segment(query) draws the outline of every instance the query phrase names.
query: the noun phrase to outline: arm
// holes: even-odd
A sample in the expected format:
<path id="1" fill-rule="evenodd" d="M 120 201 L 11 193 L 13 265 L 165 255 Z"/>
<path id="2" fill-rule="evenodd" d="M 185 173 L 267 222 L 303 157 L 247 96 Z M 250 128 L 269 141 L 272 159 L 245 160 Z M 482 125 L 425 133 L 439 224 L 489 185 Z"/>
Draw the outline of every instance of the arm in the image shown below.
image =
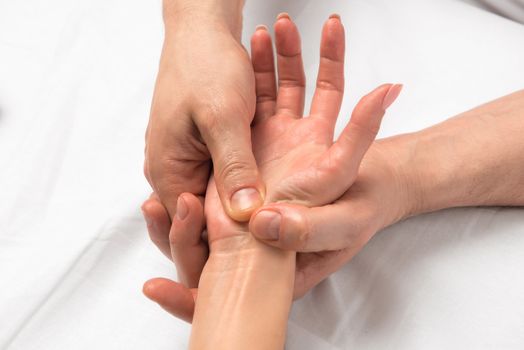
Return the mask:
<path id="1" fill-rule="evenodd" d="M 268 204 L 264 209 L 281 212 L 281 221 L 278 239 L 266 237 L 268 224 L 255 215 L 251 221 L 252 233 L 259 239 L 272 246 L 298 251 L 296 269 L 295 296 L 301 296 L 352 258 L 376 232 L 407 217 L 448 207 L 493 205 L 524 206 L 524 116 L 524 89 L 473 109 L 429 128 L 413 133 L 387 138 L 374 143 L 364 158 L 355 183 L 336 201 L 331 205 L 312 208 L 281 203 Z M 176 314 L 184 309 L 186 319 L 192 315 L 192 299 L 188 304 L 174 299 L 156 299 Z M 165 215 L 160 203 L 148 200 L 148 205 L 158 210 L 145 209 L 144 214 L 153 222 L 165 222 Z M 169 224 L 149 228 L 151 236 L 169 235 Z"/>
<path id="2" fill-rule="evenodd" d="M 242 28 L 242 12 L 244 4 L 244 0 L 163 0 L 163 11 L 164 21 L 167 31 L 180 24 L 188 24 L 198 27 L 210 24 L 216 25 L 231 32 L 235 39 L 240 43 Z"/>
<path id="3" fill-rule="evenodd" d="M 288 315 L 292 300 L 295 269 L 295 253 L 282 251 L 268 246 L 249 236 L 247 247 L 228 253 L 211 254 L 202 273 L 199 285 L 198 300 L 196 304 L 190 343 L 190 349 L 282 349 L 284 345 Z"/>
<path id="4" fill-rule="evenodd" d="M 413 134 L 403 135 L 385 141 L 401 163 L 400 169 L 401 177 L 405 178 L 405 187 L 411 197 L 402 217 L 451 207 L 492 205 L 505 206 L 517 206 L 524 205 L 524 89 L 471 110 L 434 126 Z"/>
<path id="5" fill-rule="evenodd" d="M 389 216 L 382 225 L 387 226 L 405 217 L 449 207 L 485 205 L 524 205 L 524 91 L 520 91 L 469 111 L 422 131 L 386 139 L 378 142 L 370 152 L 371 157 L 385 156 L 388 160 L 383 162 L 397 165 L 395 176 L 399 181 L 388 196 L 386 190 L 376 197 L 382 201 L 390 200 L 389 211 L 380 209 Z M 252 251 L 244 251 L 239 255 L 211 256 L 203 272 L 199 289 L 199 299 L 195 312 L 192 343 L 197 348 L 206 348 L 215 344 L 221 344 L 217 348 L 253 348 L 253 344 L 259 344 L 262 349 L 282 348 L 292 293 L 295 263 L 295 253 L 283 250 L 278 252 L 254 239 Z M 338 216 L 319 216 L 324 222 L 320 227 L 329 228 L 335 222 L 349 218 L 348 212 L 355 213 L 357 207 L 346 206 L 346 216 L 336 210 L 329 212 Z M 359 188 L 365 190 L 367 186 L 357 183 L 352 195 L 358 203 Z M 355 253 L 354 249 L 341 247 L 343 252 Z M 290 232 L 301 232 L 294 226 L 288 226 Z M 326 235 L 328 241 L 337 236 Z M 201 346 L 198 340 L 202 341 L 208 346 Z M 337 264 L 336 260 L 331 260 L 332 266 Z M 368 162 L 367 170 L 373 166 Z M 395 198 L 401 202 L 392 203 Z M 313 232 L 318 235 L 327 232 Z M 363 171 L 367 172 L 365 163 Z"/>
<path id="6" fill-rule="evenodd" d="M 265 235 L 267 224 L 254 215 L 251 227 L 260 229 L 251 232 L 271 246 L 300 251 L 324 251 L 319 259 L 310 259 L 305 267 L 297 263 L 297 269 L 306 269 L 310 272 L 306 289 L 310 288 L 351 259 L 377 231 L 410 216 L 451 207 L 493 205 L 524 206 L 524 100 L 524 91 L 519 91 L 476 108 L 436 125 L 418 132 L 396 136 L 375 142 L 363 160 L 357 180 L 341 198 L 329 206 L 309 208 L 276 203 L 261 209 L 278 210 L 282 216 L 278 239 L 269 240 Z"/>
<path id="7" fill-rule="evenodd" d="M 211 170 L 213 170 L 221 200 L 229 216 L 239 221 L 246 221 L 254 209 L 262 204 L 265 193 L 264 184 L 260 177 L 251 147 L 251 137 L 250 126 L 254 115 L 256 102 L 254 73 L 248 54 L 240 42 L 242 23 L 243 0 L 163 0 L 163 11 L 165 36 L 146 135 L 144 173 L 156 194 L 166 207 L 171 219 L 176 215 L 177 199 L 181 193 L 188 192 L 200 196 L 204 195 Z M 169 245 L 164 236 L 154 240 L 165 254 L 169 256 Z"/>
<path id="8" fill-rule="evenodd" d="M 271 39 L 265 27 L 259 27 L 252 39 L 252 57 L 257 85 L 257 106 L 252 129 L 252 146 L 267 187 L 266 202 L 299 203 L 309 207 L 331 203 L 340 196 L 357 176 L 359 165 L 367 149 L 371 146 L 385 111 L 398 96 L 402 86 L 385 83 L 361 99 L 353 111 L 351 119 L 337 142 L 333 144 L 333 131 L 343 95 L 344 29 L 338 15 L 330 16 L 323 27 L 320 54 L 321 58 L 315 95 L 312 104 L 310 117 L 302 118 L 304 95 L 304 76 L 298 30 L 287 14 L 281 14 L 275 24 L 276 45 L 280 84 L 277 94 L 274 62 Z M 183 285 L 163 279 L 152 279 L 144 285 L 144 293 L 174 315 L 194 322 L 191 345 L 195 348 L 279 348 L 283 345 L 287 317 L 292 297 L 297 295 L 296 283 L 303 287 L 308 273 L 295 274 L 295 264 L 319 256 L 311 253 L 298 258 L 295 253 L 270 247 L 253 237 L 246 225 L 227 218 L 218 199 L 215 183 L 212 178 L 207 188 L 204 212 L 206 218 L 210 256 L 197 257 L 203 243 L 201 237 L 203 212 L 201 202 L 189 194 L 180 196 L 186 204 L 186 216 L 174 218 L 170 231 L 165 211 L 157 200 L 153 199 L 144 204 L 144 213 L 154 225 L 148 225 L 151 237 L 169 236 L 173 256 Z M 270 211 L 264 217 L 272 222 L 269 227 L 279 228 L 278 214 Z M 187 288 L 198 284 L 195 315 L 193 319 L 194 298 L 196 291 Z M 160 221 L 154 218 L 152 207 L 157 207 Z M 194 258 L 192 264 L 181 256 Z M 205 264 L 203 271 L 194 268 Z"/>

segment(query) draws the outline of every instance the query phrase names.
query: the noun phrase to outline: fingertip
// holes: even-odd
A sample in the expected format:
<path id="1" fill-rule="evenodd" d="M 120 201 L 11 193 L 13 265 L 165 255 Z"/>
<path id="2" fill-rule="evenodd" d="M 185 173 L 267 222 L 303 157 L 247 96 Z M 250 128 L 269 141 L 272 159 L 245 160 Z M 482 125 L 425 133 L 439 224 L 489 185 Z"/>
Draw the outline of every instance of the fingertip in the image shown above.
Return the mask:
<path id="1" fill-rule="evenodd" d="M 266 32 L 268 31 L 268 27 L 266 25 L 262 24 L 258 25 L 257 25 L 255 29 L 255 31 L 266 31 Z"/>
<path id="2" fill-rule="evenodd" d="M 284 16 L 278 17 L 274 25 L 275 36 L 277 40 L 277 42 L 280 38 L 281 40 L 282 34 L 289 33 L 291 32 L 293 35 L 298 35 L 298 30 L 294 22 L 289 16 L 290 15 L 285 14 Z"/>
<path id="3" fill-rule="evenodd" d="M 176 216 L 179 221 L 183 221 L 189 217 L 193 217 L 198 214 L 203 215 L 203 207 L 201 202 L 199 198 L 193 194 L 186 192 L 187 193 L 182 193 L 179 197 L 177 201 L 177 211 Z"/>
<path id="4" fill-rule="evenodd" d="M 179 196 L 177 207 L 176 220 L 173 220 L 173 224 L 169 233 L 169 240 L 173 248 L 182 249 L 184 250 L 194 246 L 200 241 L 200 237 L 204 224 L 204 210 L 203 205 L 199 198 L 193 194 L 189 193 L 184 193 Z"/>
<path id="5" fill-rule="evenodd" d="M 141 207 L 142 214 L 147 226 L 149 233 L 154 235 L 157 232 L 152 232 L 156 230 L 154 225 L 160 222 L 163 222 L 163 216 L 167 215 L 162 205 L 157 200 L 153 199 L 149 199 L 144 201 Z"/>
<path id="6" fill-rule="evenodd" d="M 180 284 L 165 278 L 154 278 L 145 282 L 142 289 L 144 295 L 170 313 L 174 316 L 190 323 L 192 320 L 195 304 L 196 292 L 189 289 Z"/>
<path id="7" fill-rule="evenodd" d="M 251 58 L 255 72 L 263 71 L 261 72 L 269 71 L 273 71 L 273 50 L 271 36 L 267 30 L 258 30 L 251 36 Z"/>
<path id="8" fill-rule="evenodd" d="M 304 224 L 304 219 L 301 214 L 300 206 L 285 204 L 280 204 L 262 207 L 254 213 L 250 221 L 249 226 L 250 232 L 258 239 L 269 245 L 282 249 L 289 250 L 301 251 L 306 248 L 307 240 L 307 230 Z"/>
<path id="9" fill-rule="evenodd" d="M 144 283 L 142 289 L 142 293 L 148 298 L 153 301 L 158 302 L 158 282 L 159 278 L 154 278 L 149 280 Z"/>
<path id="10" fill-rule="evenodd" d="M 290 20 L 291 19 L 289 14 L 286 12 L 282 12 L 278 14 L 276 18 L 277 18 L 277 21 L 281 19 L 286 19 Z"/>
<path id="11" fill-rule="evenodd" d="M 264 210 L 258 210 L 255 215 L 254 214 L 249 223 L 249 228 L 250 232 L 258 238 L 264 240 L 271 241 L 275 241 L 279 240 L 280 234 L 280 229 L 282 220 L 282 216 L 280 212 L 276 210 L 272 209 L 266 209 Z"/>
<path id="12" fill-rule="evenodd" d="M 339 15 L 337 14 L 331 14 L 324 24 L 325 27 L 342 28 L 343 26 L 342 21 Z"/>
<path id="13" fill-rule="evenodd" d="M 262 191 L 254 187 L 245 187 L 247 188 L 242 188 L 234 192 L 229 201 L 230 205 L 229 208 L 229 216 L 234 220 L 240 222 L 245 222 L 249 220 L 255 210 L 259 208 L 263 205 L 265 193 Z"/>
<path id="14" fill-rule="evenodd" d="M 270 35 L 267 26 L 263 25 L 258 25 L 255 30 L 251 37 L 251 44 L 256 46 L 257 45 L 261 42 L 265 41 L 270 40 Z"/>
<path id="15" fill-rule="evenodd" d="M 402 84 L 392 84 L 388 89 L 388 90 L 384 98 L 383 97 L 382 106 L 383 110 L 386 110 L 393 104 L 400 94 L 402 90 L 403 86 Z"/>
<path id="16" fill-rule="evenodd" d="M 167 211 L 159 200 L 155 198 L 149 198 L 142 203 L 141 209 L 144 215 L 149 217 L 153 219 L 158 217 L 160 216 L 167 215 Z"/>
<path id="17" fill-rule="evenodd" d="M 324 24 L 322 33 L 321 56 L 326 57 L 332 60 L 338 61 L 342 61 L 344 57 L 345 49 L 345 31 L 339 17 L 330 17 Z"/>
<path id="18" fill-rule="evenodd" d="M 150 199 L 146 199 L 142 204 L 140 208 L 144 216 L 149 214 L 151 211 L 152 203 L 151 205 L 152 200 Z"/>

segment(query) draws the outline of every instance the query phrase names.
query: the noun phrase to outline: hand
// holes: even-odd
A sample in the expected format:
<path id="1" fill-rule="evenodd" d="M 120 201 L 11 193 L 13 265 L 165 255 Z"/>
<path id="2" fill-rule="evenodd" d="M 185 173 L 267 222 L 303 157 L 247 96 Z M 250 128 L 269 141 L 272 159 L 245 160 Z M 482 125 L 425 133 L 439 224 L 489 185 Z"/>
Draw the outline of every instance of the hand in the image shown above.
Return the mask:
<path id="1" fill-rule="evenodd" d="M 166 207 L 171 218 L 175 216 L 177 199 L 181 193 L 186 192 L 204 196 L 212 163 L 218 191 L 224 207 L 229 216 L 239 221 L 247 221 L 254 209 L 262 204 L 265 192 L 251 148 L 250 126 L 255 112 L 255 82 L 253 69 L 248 55 L 236 36 L 239 28 L 233 29 L 228 21 L 214 17 L 204 11 L 181 13 L 168 1 L 164 1 L 165 38 L 146 137 L 144 173 L 152 187 Z M 173 13 L 180 13 L 174 21 Z M 164 246 L 160 248 L 165 251 L 168 247 Z"/>
<path id="2" fill-rule="evenodd" d="M 377 133 L 384 111 L 399 94 L 400 85 L 383 85 L 362 99 L 355 109 L 350 122 L 336 143 L 332 141 L 334 127 L 342 99 L 343 81 L 344 34 L 342 25 L 337 17 L 330 18 L 324 27 L 321 49 L 321 61 L 316 91 L 309 118 L 301 118 L 304 98 L 304 76 L 300 54 L 300 45 L 297 29 L 286 16 L 279 18 L 275 26 L 276 44 L 278 55 L 280 87 L 277 98 L 270 38 L 266 30 L 257 30 L 252 41 L 252 58 L 257 80 L 257 109 L 253 129 L 253 149 L 263 177 L 268 187 L 267 201 L 293 206 L 320 206 L 331 203 L 345 193 L 356 178 L 361 160 Z M 179 254 L 185 254 L 194 259 L 195 254 L 189 253 L 197 247 L 201 250 L 200 233 L 202 227 L 195 223 L 200 220 L 202 211 L 197 201 L 193 200 L 194 206 L 188 210 L 193 217 L 173 224 L 170 235 L 175 260 L 184 286 L 197 287 L 200 273 L 186 273 L 189 266 L 194 272 L 193 265 L 180 261 Z M 191 319 L 191 308 L 188 304 L 194 299 L 189 290 L 164 279 L 154 279 L 145 284 L 144 292 L 171 312 L 187 320 Z M 206 213 L 211 253 L 216 242 L 225 238 L 221 233 L 228 232 L 241 237 L 242 226 L 224 217 L 214 204 L 211 180 L 206 201 Z M 320 254 L 305 254 L 297 258 L 298 268 L 295 284 L 295 296 L 301 295 L 320 280 L 304 279 L 306 269 L 326 258 Z M 145 202 L 144 211 L 150 222 L 164 222 L 161 226 L 148 226 L 152 236 L 166 236 L 169 231 L 169 223 L 160 203 L 154 199 Z M 268 214 L 261 211 L 256 215 L 271 223 L 264 230 L 269 233 L 278 221 L 273 219 L 279 211 L 273 210 Z M 261 223 L 252 220 L 250 230 L 259 231 Z M 169 298 L 165 290 L 176 290 L 179 295 L 175 298 Z M 178 307 L 182 294 L 184 306 Z M 250 237 L 244 224 L 244 236 Z M 191 198 L 189 194 L 184 194 L 184 198 Z M 206 260 L 195 265 L 202 266 Z"/>

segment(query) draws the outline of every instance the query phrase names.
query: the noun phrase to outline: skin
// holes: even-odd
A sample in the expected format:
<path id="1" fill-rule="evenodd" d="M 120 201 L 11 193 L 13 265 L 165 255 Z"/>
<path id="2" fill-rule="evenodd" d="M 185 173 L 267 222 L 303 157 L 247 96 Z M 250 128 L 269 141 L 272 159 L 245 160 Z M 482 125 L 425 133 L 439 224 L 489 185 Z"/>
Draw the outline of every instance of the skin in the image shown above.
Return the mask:
<path id="1" fill-rule="evenodd" d="M 410 216 L 451 207 L 493 205 L 508 206 L 524 206 L 524 140 L 521 136 L 524 132 L 524 89 L 463 113 L 429 128 L 416 132 L 379 140 L 373 143 L 363 159 L 355 182 L 336 200 L 324 206 L 308 207 L 299 204 L 279 203 L 269 203 L 254 214 L 250 223 L 251 233 L 270 246 L 298 251 L 296 262 L 294 297 L 300 297 L 351 259 L 377 231 Z M 146 295 L 177 316 L 190 321 L 193 312 L 195 291 L 191 292 L 183 285 L 170 281 L 156 279 L 146 283 Z M 189 233 L 195 225 L 197 214 L 180 223 L 174 220 L 172 226 L 161 203 L 153 197 L 145 202 L 143 207 L 150 235 L 156 237 L 175 237 L 183 232 Z M 268 226 L 258 222 L 258 214 L 266 209 L 279 212 L 282 216 L 278 239 L 266 239 L 264 233 L 269 231 Z M 176 252 L 176 245 L 185 246 L 179 240 L 171 245 Z M 178 270 L 183 273 L 189 267 L 177 265 Z M 198 276 L 192 276 L 192 280 L 198 281 Z M 189 209 L 190 214 L 197 210 Z"/>
<path id="2" fill-rule="evenodd" d="M 224 207 L 229 216 L 238 221 L 247 221 L 254 210 L 262 204 L 265 196 L 265 186 L 260 176 L 251 147 L 250 125 L 254 116 L 256 103 L 254 72 L 248 55 L 240 42 L 243 0 L 163 0 L 163 9 L 165 28 L 165 37 L 146 135 L 144 173 L 152 187 L 166 207 L 171 218 L 175 217 L 178 197 L 184 191 L 200 196 L 205 194 L 212 163 L 218 191 Z"/>
<path id="3" fill-rule="evenodd" d="M 277 95 L 275 72 L 271 40 L 266 29 L 260 28 L 254 35 L 252 41 L 252 57 L 257 85 L 257 111 L 252 128 L 253 149 L 262 177 L 267 185 L 266 202 L 310 207 L 330 204 L 342 195 L 357 177 L 359 165 L 367 149 L 373 142 L 386 109 L 400 93 L 401 85 L 383 85 L 366 96 L 357 104 L 350 121 L 337 141 L 333 142 L 333 131 L 343 97 L 344 78 L 344 30 L 338 16 L 332 16 L 323 27 L 317 87 L 309 116 L 302 119 L 304 95 L 304 74 L 302 66 L 299 33 L 288 15 L 281 15 L 275 25 L 279 88 Z M 207 225 L 207 243 L 200 236 L 203 227 L 202 206 L 197 198 L 187 193 L 180 196 L 187 208 L 185 218 L 173 220 L 170 237 L 171 254 L 178 268 L 182 284 L 163 279 L 155 279 L 147 282 L 144 287 L 145 294 L 162 305 L 167 310 L 188 321 L 193 317 L 190 305 L 196 296 L 198 287 L 198 301 L 193 321 L 192 343 L 208 342 L 226 348 L 244 348 L 249 341 L 265 348 L 282 347 L 288 313 L 293 294 L 293 286 L 306 281 L 295 277 L 295 263 L 304 264 L 309 259 L 307 255 L 296 257 L 295 252 L 273 248 L 254 238 L 248 225 L 232 221 L 225 213 L 218 197 L 213 177 L 209 183 L 204 209 Z M 165 210 L 154 197 L 144 204 L 144 212 L 158 212 L 163 221 L 150 225 L 152 233 L 161 225 L 160 231 L 168 229 L 170 224 Z M 173 294 L 186 308 L 178 308 L 168 301 Z M 209 259 L 205 260 L 207 244 L 210 250 Z M 302 285 L 297 290 L 306 290 L 310 286 Z M 258 341 L 252 341 L 257 337 L 263 337 Z"/>
<path id="4" fill-rule="evenodd" d="M 365 152 L 373 141 L 387 106 L 399 95 L 400 85 L 382 85 L 362 99 L 357 105 L 349 123 L 337 142 L 332 141 L 334 127 L 342 99 L 343 82 L 344 30 L 339 18 L 335 15 L 327 21 L 324 27 L 317 87 L 310 114 L 307 118 L 302 118 L 304 95 L 303 72 L 300 51 L 300 42 L 297 28 L 287 15 L 281 15 L 275 26 L 280 91 L 277 95 L 271 42 L 268 32 L 261 27 L 253 37 L 253 65 L 257 82 L 258 107 L 252 127 L 253 151 L 263 179 L 267 185 L 267 202 L 295 203 L 308 206 L 328 204 L 336 199 L 344 186 L 350 186 L 357 173 L 359 164 Z M 207 189 L 204 211 L 206 219 L 210 254 L 198 282 L 198 297 L 194 314 L 190 348 L 199 349 L 268 349 L 283 348 L 288 314 L 292 303 L 296 253 L 271 247 L 256 239 L 249 231 L 249 225 L 236 222 L 227 216 L 218 195 L 216 184 L 212 176 Z M 322 184 L 340 178 L 347 180 L 337 182 L 329 192 Z M 196 237 L 201 237 L 196 226 Z"/>

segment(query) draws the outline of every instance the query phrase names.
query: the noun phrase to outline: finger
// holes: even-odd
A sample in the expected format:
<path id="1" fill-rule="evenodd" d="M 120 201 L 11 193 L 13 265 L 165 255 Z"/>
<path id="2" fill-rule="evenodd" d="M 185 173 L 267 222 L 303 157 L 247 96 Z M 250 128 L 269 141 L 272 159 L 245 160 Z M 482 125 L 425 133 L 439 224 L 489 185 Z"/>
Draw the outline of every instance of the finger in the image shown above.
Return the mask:
<path id="1" fill-rule="evenodd" d="M 263 26 L 258 26 L 251 39 L 251 55 L 252 63 L 255 75 L 256 93 L 256 112 L 253 120 L 253 124 L 259 123 L 275 114 L 276 100 L 277 93 L 273 51 L 271 38 L 268 32 L 267 27 Z"/>
<path id="2" fill-rule="evenodd" d="M 249 227 L 251 233 L 268 244 L 283 249 L 301 252 L 314 252 L 345 249 L 352 246 L 361 244 L 363 240 L 367 241 L 369 233 L 378 230 L 373 225 L 377 224 L 370 217 L 373 213 L 364 205 L 359 206 L 347 201 L 343 201 L 324 206 L 310 208 L 302 206 L 282 203 L 269 205 L 257 211 L 251 220 Z"/>
<path id="3" fill-rule="evenodd" d="M 359 242 L 362 244 L 357 244 L 344 249 L 332 251 L 327 251 L 315 253 L 298 253 L 296 261 L 295 288 L 293 297 L 295 300 L 303 297 L 306 293 L 332 274 L 338 270 L 355 256 L 364 246 L 364 242 Z"/>
<path id="4" fill-rule="evenodd" d="M 304 108 L 305 88 L 305 76 L 302 58 L 300 38 L 298 30 L 296 26 L 292 21 L 287 13 L 281 13 L 278 17 L 274 27 L 277 54 L 278 76 L 278 85 L 279 87 L 277 101 L 277 113 L 282 113 L 296 117 L 302 117 Z"/>
<path id="5" fill-rule="evenodd" d="M 171 130 L 166 130 L 165 126 L 158 123 L 150 125 L 150 141 L 147 148 L 147 170 L 149 174 L 149 181 L 155 191 L 168 211 L 170 218 L 175 217 L 177 198 L 183 192 L 189 192 L 198 195 L 204 195 L 211 168 L 210 156 L 207 146 L 199 139 L 198 132 L 188 116 L 182 113 L 176 113 L 182 118 L 176 118 L 170 125 Z"/>
<path id="6" fill-rule="evenodd" d="M 316 88 L 312 103 L 310 114 L 313 117 L 325 118 L 334 129 L 335 122 L 339 113 L 343 97 L 344 85 L 344 64 L 345 42 L 344 29 L 342 24 L 338 15 L 332 15 L 326 22 L 323 27 L 320 53 L 320 62 L 316 85 Z"/>
<path id="7" fill-rule="evenodd" d="M 143 289 L 143 293 L 150 299 L 156 302 L 164 309 L 174 316 L 190 323 L 192 322 L 197 294 L 197 289 L 189 289 L 181 284 L 175 282 L 164 278 L 155 278 L 145 282 Z"/>
<path id="8" fill-rule="evenodd" d="M 253 211 L 262 205 L 265 195 L 265 188 L 258 171 L 251 144 L 251 129 L 249 124 L 240 122 L 235 118 L 222 118 L 221 122 L 207 128 L 203 136 L 213 158 L 214 176 L 221 202 L 228 216 L 237 221 L 241 222 L 248 221 Z"/>
<path id="9" fill-rule="evenodd" d="M 380 127 L 385 111 L 394 101 L 398 97 L 403 85 L 397 85 L 387 84 L 381 86 L 362 98 L 358 103 L 353 112 L 349 122 L 341 134 L 338 140 L 330 147 L 322 157 L 317 165 L 320 173 L 328 175 L 324 180 L 336 184 L 336 186 L 332 186 L 332 190 L 337 191 L 347 190 L 357 177 L 359 167 L 363 157 L 375 139 Z"/>
<path id="10" fill-rule="evenodd" d="M 141 207 L 144 218 L 146 222 L 149 235 L 150 238 L 153 242 L 161 251 L 165 256 L 171 259 L 171 254 L 169 240 L 169 234 L 171 223 L 167 210 L 161 203 L 156 195 L 152 195 L 149 199 L 144 202 Z"/>
<path id="11" fill-rule="evenodd" d="M 197 287 L 200 276 L 208 256 L 208 247 L 202 238 L 202 232 L 204 228 L 204 213 L 202 204 L 197 197 L 189 193 L 185 193 L 179 196 L 177 203 L 177 210 L 174 218 L 169 236 L 171 255 L 176 265 L 178 278 L 185 286 L 190 288 Z"/>

